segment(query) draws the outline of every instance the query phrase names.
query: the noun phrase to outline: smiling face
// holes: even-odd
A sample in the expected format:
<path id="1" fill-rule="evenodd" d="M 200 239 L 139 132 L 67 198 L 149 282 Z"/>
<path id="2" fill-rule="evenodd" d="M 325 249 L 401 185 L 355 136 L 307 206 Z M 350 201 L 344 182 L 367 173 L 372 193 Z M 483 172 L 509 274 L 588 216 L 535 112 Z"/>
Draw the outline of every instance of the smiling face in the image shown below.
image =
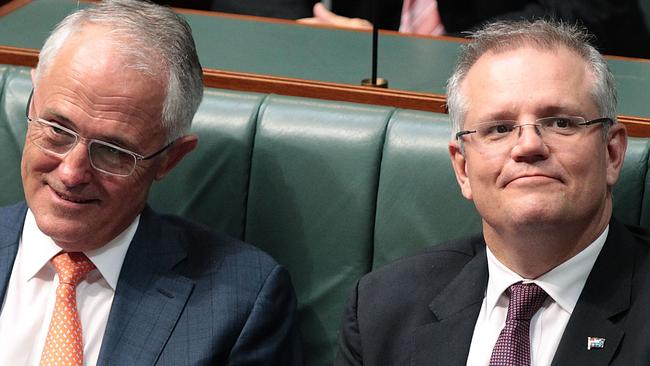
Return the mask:
<path id="1" fill-rule="evenodd" d="M 588 226 L 600 231 L 607 223 L 611 212 L 610 189 L 618 178 L 626 142 L 624 127 L 619 124 L 612 126 L 607 142 L 603 141 L 601 125 L 590 127 L 572 143 L 553 145 L 543 140 L 533 126 L 522 127 L 520 136 L 512 145 L 501 151 L 482 149 L 472 141 L 473 135 L 464 136 L 464 153 L 460 152 L 458 142 L 452 141 L 449 146 L 453 164 L 463 195 L 474 202 L 483 219 L 485 231 L 500 232 L 535 229 L 549 230 L 561 228 L 583 230 Z M 470 130 L 478 123 L 502 119 L 515 120 L 522 124 L 535 122 L 538 118 L 561 115 L 581 116 L 588 120 L 600 117 L 591 95 L 593 78 L 586 63 L 568 49 L 561 47 L 551 50 L 539 50 L 529 46 L 499 53 L 485 53 L 472 67 L 462 84 L 462 92 L 468 105 L 464 128 Z"/>
<path id="2" fill-rule="evenodd" d="M 123 58 L 116 57 L 115 46 L 104 36 L 106 29 L 96 26 L 85 26 L 82 33 L 71 37 L 39 79 L 35 80 L 35 91 L 29 114 L 31 118 L 40 118 L 57 123 L 79 133 L 82 137 L 103 140 L 143 155 L 156 151 L 165 144 L 166 136 L 161 123 L 161 114 L 165 88 L 156 81 L 124 66 Z M 99 172 L 91 167 L 86 142 L 79 142 L 64 158 L 47 154 L 30 141 L 35 127 L 29 126 L 21 166 L 22 178 L 27 204 L 34 213 L 38 227 L 63 248 L 70 251 L 88 250 L 102 246 L 124 230 L 143 209 L 151 182 L 160 178 L 171 168 L 168 163 L 169 157 L 164 153 L 150 160 L 139 161 L 133 173 L 127 177 L 116 177 Z"/>

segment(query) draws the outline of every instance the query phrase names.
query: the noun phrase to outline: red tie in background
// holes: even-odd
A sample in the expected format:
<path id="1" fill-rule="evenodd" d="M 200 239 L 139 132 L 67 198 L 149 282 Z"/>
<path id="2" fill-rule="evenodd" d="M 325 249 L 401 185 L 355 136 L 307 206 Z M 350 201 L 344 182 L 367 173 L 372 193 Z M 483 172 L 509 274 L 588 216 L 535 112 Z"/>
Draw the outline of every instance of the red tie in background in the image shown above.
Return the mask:
<path id="1" fill-rule="evenodd" d="M 530 366 L 530 322 L 532 317 L 541 307 L 547 296 L 546 292 L 534 283 L 524 284 L 520 282 L 510 286 L 508 290 L 510 298 L 505 325 L 501 332 L 493 349 L 489 365 L 492 366 Z"/>
<path id="2" fill-rule="evenodd" d="M 51 261 L 59 276 L 59 284 L 56 290 L 56 299 L 51 321 L 40 363 L 41 366 L 50 365 L 83 366 L 83 341 L 82 330 L 76 302 L 76 288 L 79 283 L 95 266 L 83 253 L 75 252 L 68 253 L 62 252 L 55 256 Z"/>
<path id="3" fill-rule="evenodd" d="M 436 0 L 404 0 L 400 26 L 400 32 L 433 35 L 441 35 L 445 33 L 444 25 L 442 23 L 438 10 Z"/>

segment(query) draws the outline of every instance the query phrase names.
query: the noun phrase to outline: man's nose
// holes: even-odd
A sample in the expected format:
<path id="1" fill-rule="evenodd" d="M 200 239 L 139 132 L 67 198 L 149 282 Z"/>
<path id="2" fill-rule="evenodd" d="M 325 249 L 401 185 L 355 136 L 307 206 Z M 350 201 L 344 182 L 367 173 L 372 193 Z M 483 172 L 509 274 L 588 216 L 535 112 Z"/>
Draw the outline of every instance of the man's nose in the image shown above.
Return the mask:
<path id="1" fill-rule="evenodd" d="M 73 187 L 88 182 L 91 178 L 93 169 L 91 164 L 87 145 L 80 140 L 62 159 L 58 167 L 59 177 L 62 183 L 69 187 Z"/>
<path id="2" fill-rule="evenodd" d="M 515 133 L 517 133 L 517 140 L 512 150 L 512 158 L 516 161 L 522 161 L 533 162 L 539 160 L 544 160 L 548 157 L 549 149 L 544 140 L 544 136 L 540 127 L 534 124 L 522 124 Z"/>

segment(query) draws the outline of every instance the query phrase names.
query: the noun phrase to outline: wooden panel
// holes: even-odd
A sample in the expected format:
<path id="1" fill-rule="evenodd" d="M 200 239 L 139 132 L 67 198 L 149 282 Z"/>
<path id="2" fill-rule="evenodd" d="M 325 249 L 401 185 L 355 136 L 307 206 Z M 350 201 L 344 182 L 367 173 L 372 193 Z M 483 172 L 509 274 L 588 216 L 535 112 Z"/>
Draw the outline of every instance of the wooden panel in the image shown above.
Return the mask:
<path id="1" fill-rule="evenodd" d="M 322 82 L 234 72 L 204 69 L 204 82 L 206 86 L 226 89 L 307 97 L 331 100 L 390 106 L 402 108 L 429 111 L 441 113 L 446 113 L 445 104 L 445 96 L 441 95 L 422 93 L 391 89 Z"/>
<path id="2" fill-rule="evenodd" d="M 5 46 L 0 45 L 0 64 L 16 65 L 21 66 L 35 67 L 37 64 L 39 51 L 32 49 L 28 49 Z"/>
<path id="3" fill-rule="evenodd" d="M 13 0 L 4 5 L 0 6 L 0 17 L 1 17 L 31 2 L 31 0 Z"/>

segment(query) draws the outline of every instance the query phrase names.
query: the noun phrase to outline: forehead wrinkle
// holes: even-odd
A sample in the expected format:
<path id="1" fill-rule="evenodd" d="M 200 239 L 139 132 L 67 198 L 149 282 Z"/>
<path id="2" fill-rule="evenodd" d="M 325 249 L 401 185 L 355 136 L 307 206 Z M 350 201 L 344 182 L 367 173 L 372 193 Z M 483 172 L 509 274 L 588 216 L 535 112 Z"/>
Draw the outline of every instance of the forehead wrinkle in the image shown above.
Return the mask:
<path id="1" fill-rule="evenodd" d="M 551 103 L 545 104 L 541 103 L 532 110 L 532 116 L 539 118 L 557 116 L 561 115 L 582 116 L 583 113 L 581 105 L 570 103 L 562 103 L 565 101 L 560 101 L 560 103 Z M 486 122 L 498 120 L 511 120 L 518 121 L 521 116 L 520 108 L 514 106 L 511 108 L 502 108 L 492 111 L 487 111 L 483 114 L 480 114 L 478 119 L 482 122 Z"/>
<path id="2" fill-rule="evenodd" d="M 123 120 L 128 120 L 133 118 L 137 118 L 147 122 L 147 127 L 152 127 L 155 122 L 160 120 L 160 116 L 149 115 L 144 108 L 140 107 L 140 103 L 136 103 L 135 98 L 124 96 L 112 96 L 110 97 L 99 97 L 97 102 L 92 102 L 92 113 L 88 113 L 97 118 L 106 119 L 110 119 L 118 121 Z M 114 110 L 116 109 L 126 109 L 124 110 Z"/>
<path id="3" fill-rule="evenodd" d="M 49 118 L 55 117 L 57 122 L 66 124 L 70 128 L 84 137 L 101 140 L 112 143 L 130 150 L 139 149 L 143 142 L 148 140 L 145 132 L 152 130 L 148 129 L 141 130 L 137 128 L 129 128 L 126 135 L 117 133 L 122 129 L 114 128 L 110 131 L 100 128 L 100 124 L 87 124 L 88 120 L 84 121 L 76 120 L 70 114 L 69 106 L 60 106 L 58 100 L 55 105 L 47 106 L 42 116 Z M 125 113 L 121 111 L 110 111 L 114 108 L 115 104 L 106 103 L 92 104 L 93 108 L 91 109 L 85 106 L 81 106 L 70 100 L 65 100 L 64 103 L 72 104 L 80 109 L 91 120 L 105 121 L 120 125 L 132 126 L 132 119 L 139 114 L 137 112 L 144 113 L 141 108 L 126 103 L 121 106 L 128 106 L 131 111 Z M 154 127 L 155 120 L 147 121 L 150 127 Z M 125 99 L 122 97 L 110 97 L 110 99 Z M 81 98 L 88 100 L 85 96 Z"/>
<path id="4" fill-rule="evenodd" d="M 126 115 L 148 114 L 143 107 L 145 100 L 150 99 L 157 94 L 151 90 L 156 88 L 141 88 L 141 91 L 147 91 L 137 98 L 142 100 L 139 104 L 134 96 L 126 95 L 102 95 L 97 92 L 95 88 L 86 85 L 79 80 L 84 80 L 84 76 L 74 70 L 67 70 L 73 74 L 73 77 L 66 77 L 63 83 L 54 76 L 47 85 L 53 84 L 57 90 L 48 93 L 50 97 L 60 95 L 68 102 L 74 104 L 74 99 L 80 99 L 83 104 L 101 109 L 110 109 L 112 104 L 130 110 Z M 107 91 L 109 93 L 133 93 L 129 86 L 134 84 L 124 80 L 124 88 Z M 148 116 L 152 118 L 160 119 L 162 115 L 162 107 L 158 116 Z M 37 91 L 42 89 L 38 87 Z M 48 77 L 43 78 L 48 79 Z"/>

